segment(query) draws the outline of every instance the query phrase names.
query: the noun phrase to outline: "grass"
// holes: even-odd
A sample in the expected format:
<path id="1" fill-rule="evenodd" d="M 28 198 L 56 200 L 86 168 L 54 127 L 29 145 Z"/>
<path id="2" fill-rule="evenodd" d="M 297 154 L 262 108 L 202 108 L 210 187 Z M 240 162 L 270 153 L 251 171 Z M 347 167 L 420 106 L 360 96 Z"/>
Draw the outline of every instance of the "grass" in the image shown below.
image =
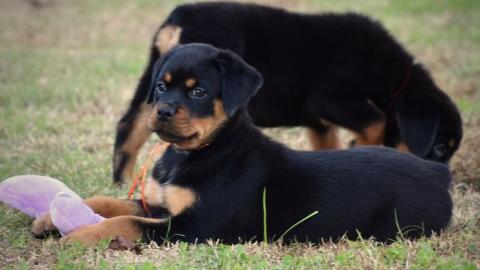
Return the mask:
<path id="1" fill-rule="evenodd" d="M 117 188 L 111 184 L 111 155 L 115 124 L 125 109 L 147 59 L 147 51 L 153 32 L 165 16 L 179 1 L 142 0 L 138 1 L 114 0 L 96 1 L 48 0 L 44 7 L 34 7 L 25 0 L 0 1 L 0 179 L 15 175 L 31 173 L 59 178 L 83 197 L 100 194 L 126 198 L 127 187 Z M 93 249 L 76 246 L 63 248 L 52 238 L 42 241 L 33 239 L 30 234 L 31 219 L 0 204 L 0 268 L 20 269 L 37 268 L 72 269 L 156 269 L 218 268 L 227 269 L 387 269 L 477 269 L 480 265 L 480 157 L 476 151 L 480 146 L 480 28 L 480 2 L 473 0 L 428 0 L 420 1 L 374 0 L 270 1 L 264 0 L 260 3 L 280 5 L 292 10 L 305 11 L 354 11 L 366 13 L 382 22 L 431 72 L 437 83 L 451 95 L 460 107 L 465 123 L 465 137 L 462 147 L 451 163 L 455 181 L 452 191 L 455 203 L 454 217 L 450 228 L 441 236 L 415 241 L 401 240 L 389 246 L 377 244 L 367 239 L 355 242 L 345 240 L 318 246 L 306 244 L 283 245 L 277 242 L 267 245 L 252 243 L 229 246 L 214 242 L 203 244 L 170 243 L 160 246 L 152 244 L 143 246 L 140 255 L 134 252 L 109 250 L 104 243 Z M 295 148 L 308 149 L 306 137 L 301 128 L 287 129 L 265 129 L 267 134 Z M 152 137 L 150 147 L 156 142 Z"/>

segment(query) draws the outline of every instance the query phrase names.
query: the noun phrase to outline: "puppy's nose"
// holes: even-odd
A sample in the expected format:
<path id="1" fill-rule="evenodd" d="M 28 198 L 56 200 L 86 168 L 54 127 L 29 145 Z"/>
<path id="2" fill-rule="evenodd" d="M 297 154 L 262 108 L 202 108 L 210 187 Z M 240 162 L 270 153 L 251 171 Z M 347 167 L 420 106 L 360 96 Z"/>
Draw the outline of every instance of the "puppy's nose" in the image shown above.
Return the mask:
<path id="1" fill-rule="evenodd" d="M 176 110 L 176 106 L 173 106 L 175 105 L 169 103 L 165 103 L 158 106 L 157 116 L 160 121 L 167 121 L 175 114 Z"/>

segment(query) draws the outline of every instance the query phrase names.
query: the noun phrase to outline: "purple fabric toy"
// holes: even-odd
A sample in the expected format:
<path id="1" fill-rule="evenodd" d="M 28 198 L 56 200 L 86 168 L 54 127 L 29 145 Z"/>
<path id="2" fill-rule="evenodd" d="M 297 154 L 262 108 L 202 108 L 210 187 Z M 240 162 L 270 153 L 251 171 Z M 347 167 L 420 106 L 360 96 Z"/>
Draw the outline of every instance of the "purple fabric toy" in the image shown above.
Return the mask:
<path id="1" fill-rule="evenodd" d="M 83 199 L 80 197 L 59 180 L 44 176 L 30 175 L 22 175 L 9 178 L 0 183 L 0 201 L 34 218 L 38 218 L 44 214 L 50 212 L 52 221 L 62 235 L 64 235 L 82 226 L 86 225 L 97 224 L 105 219 L 99 215 L 94 213 L 93 210 L 83 203 Z"/>

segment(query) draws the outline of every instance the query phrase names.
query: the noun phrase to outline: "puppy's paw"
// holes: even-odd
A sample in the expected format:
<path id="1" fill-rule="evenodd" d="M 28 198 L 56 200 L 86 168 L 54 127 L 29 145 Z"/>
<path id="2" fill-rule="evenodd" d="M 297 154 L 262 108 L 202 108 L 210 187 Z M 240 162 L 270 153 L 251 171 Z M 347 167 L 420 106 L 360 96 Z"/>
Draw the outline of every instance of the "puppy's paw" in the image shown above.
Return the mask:
<path id="1" fill-rule="evenodd" d="M 34 220 L 33 224 L 32 225 L 32 230 L 31 230 L 35 238 L 43 238 L 48 235 L 57 230 L 51 219 L 50 213 L 46 213 Z"/>

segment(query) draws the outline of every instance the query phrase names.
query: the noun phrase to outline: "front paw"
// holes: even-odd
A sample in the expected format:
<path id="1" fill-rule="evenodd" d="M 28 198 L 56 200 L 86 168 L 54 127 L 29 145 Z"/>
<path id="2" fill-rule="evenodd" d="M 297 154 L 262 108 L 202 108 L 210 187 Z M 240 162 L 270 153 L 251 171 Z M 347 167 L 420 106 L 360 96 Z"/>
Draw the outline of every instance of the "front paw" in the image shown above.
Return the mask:
<path id="1" fill-rule="evenodd" d="M 56 228 L 51 219 L 50 213 L 46 213 L 35 219 L 32 225 L 32 230 L 31 230 L 35 238 L 43 238 L 46 236 L 51 235 L 52 232 L 56 231 Z"/>

